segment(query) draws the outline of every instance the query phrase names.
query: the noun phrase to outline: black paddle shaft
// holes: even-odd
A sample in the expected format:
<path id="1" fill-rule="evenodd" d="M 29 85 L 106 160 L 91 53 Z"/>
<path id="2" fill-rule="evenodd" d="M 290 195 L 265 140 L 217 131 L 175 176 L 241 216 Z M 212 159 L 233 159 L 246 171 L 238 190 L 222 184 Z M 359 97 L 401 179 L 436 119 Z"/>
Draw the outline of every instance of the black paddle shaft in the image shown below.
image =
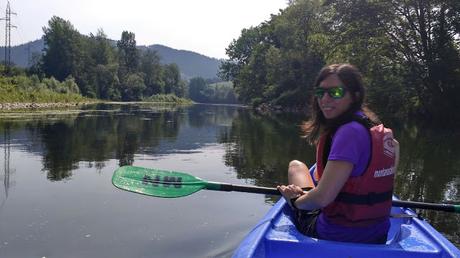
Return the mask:
<path id="1" fill-rule="evenodd" d="M 392 202 L 392 206 L 396 207 L 415 208 L 433 210 L 450 212 L 454 212 L 459 213 L 455 205 L 444 204 L 428 203 L 408 201 L 394 200 Z M 282 194 L 275 188 L 263 187 L 253 186 L 237 185 L 221 183 L 218 183 L 221 187 L 218 189 L 207 188 L 211 190 L 228 191 L 232 191 L 252 193 L 256 193 L 276 195 Z M 307 191 L 312 188 L 302 188 Z"/>
<path id="2" fill-rule="evenodd" d="M 236 185 L 230 184 L 220 183 L 220 191 L 234 191 L 241 192 L 254 193 L 267 194 L 276 195 L 280 195 L 280 192 L 275 188 L 264 187 L 254 186 Z"/>
<path id="3" fill-rule="evenodd" d="M 392 206 L 399 207 L 412 208 L 416 208 L 433 210 L 451 212 L 457 212 L 454 205 L 444 204 L 427 203 L 419 202 L 407 201 L 393 200 Z"/>
<path id="4" fill-rule="evenodd" d="M 269 194 L 272 195 L 281 195 L 281 194 L 276 188 L 264 187 L 254 186 L 238 185 L 222 183 L 219 183 L 220 187 L 220 189 L 214 189 L 206 188 L 211 190 L 230 191 L 244 192 L 251 193 Z M 305 187 L 307 188 L 301 188 L 306 191 L 313 189 L 309 187 Z"/>

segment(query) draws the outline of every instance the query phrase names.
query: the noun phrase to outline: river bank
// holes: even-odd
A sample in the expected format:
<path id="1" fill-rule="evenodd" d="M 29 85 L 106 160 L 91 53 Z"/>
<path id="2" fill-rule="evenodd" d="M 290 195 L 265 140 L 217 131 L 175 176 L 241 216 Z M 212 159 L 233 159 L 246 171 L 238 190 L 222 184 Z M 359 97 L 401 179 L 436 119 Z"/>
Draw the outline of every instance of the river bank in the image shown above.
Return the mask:
<path id="1" fill-rule="evenodd" d="M 51 109 L 53 109 L 79 107 L 87 105 L 99 103 L 110 104 L 124 105 L 141 104 L 153 104 L 151 103 L 170 105 L 189 105 L 194 103 L 192 102 L 187 102 L 181 103 L 170 101 L 133 101 L 129 102 L 111 101 L 105 101 L 89 101 L 67 102 L 54 102 L 46 103 L 24 102 L 0 103 L 0 112 L 4 111 L 23 110 Z"/>
<path id="2" fill-rule="evenodd" d="M 92 103 L 90 102 L 66 102 L 44 103 L 28 103 L 15 102 L 11 103 L 0 103 L 0 111 L 5 110 L 10 110 L 31 109 L 37 109 L 56 108 L 60 108 L 73 107 L 85 105 Z"/>

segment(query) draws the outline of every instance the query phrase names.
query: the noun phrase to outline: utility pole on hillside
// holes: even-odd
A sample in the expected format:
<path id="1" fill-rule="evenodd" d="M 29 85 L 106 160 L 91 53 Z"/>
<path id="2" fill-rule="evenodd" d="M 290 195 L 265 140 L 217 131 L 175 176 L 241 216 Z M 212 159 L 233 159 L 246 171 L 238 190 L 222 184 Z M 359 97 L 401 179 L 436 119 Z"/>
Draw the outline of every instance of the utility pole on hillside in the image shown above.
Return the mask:
<path id="1" fill-rule="evenodd" d="M 11 28 L 16 28 L 16 26 L 12 25 L 11 22 L 11 14 L 16 15 L 16 13 L 12 12 L 11 12 L 9 0 L 7 3 L 6 14 L 5 18 L 1 18 L 0 20 L 5 20 L 5 52 L 4 63 L 6 71 L 6 75 L 10 73 L 11 65 Z"/>

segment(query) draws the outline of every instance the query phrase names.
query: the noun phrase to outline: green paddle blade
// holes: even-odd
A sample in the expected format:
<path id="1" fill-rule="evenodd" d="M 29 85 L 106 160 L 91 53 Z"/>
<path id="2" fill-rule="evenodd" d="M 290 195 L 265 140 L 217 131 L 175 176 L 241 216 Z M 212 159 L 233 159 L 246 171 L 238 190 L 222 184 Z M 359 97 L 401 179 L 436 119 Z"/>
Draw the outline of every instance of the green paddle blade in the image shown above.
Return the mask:
<path id="1" fill-rule="evenodd" d="M 146 195 L 167 198 L 172 198 L 186 196 L 194 193 L 206 187 L 207 182 L 201 179 L 184 173 L 139 167 L 131 166 L 124 166 L 117 169 L 114 173 L 112 178 L 112 182 L 116 187 L 125 190 Z"/>

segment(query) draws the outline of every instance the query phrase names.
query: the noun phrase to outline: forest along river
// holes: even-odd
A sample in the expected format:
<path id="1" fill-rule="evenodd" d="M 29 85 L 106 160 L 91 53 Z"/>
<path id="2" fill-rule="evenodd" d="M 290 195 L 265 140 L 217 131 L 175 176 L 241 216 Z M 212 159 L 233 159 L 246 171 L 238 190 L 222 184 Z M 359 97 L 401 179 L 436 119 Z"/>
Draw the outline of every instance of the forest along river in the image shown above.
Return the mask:
<path id="1" fill-rule="evenodd" d="M 303 160 L 309 164 L 314 163 L 314 150 L 299 137 L 298 125 L 304 118 L 291 115 L 259 116 L 242 107 L 205 105 L 179 107 L 142 104 L 118 105 L 98 105 L 76 110 L 17 113 L 0 113 L 0 257 L 229 257 L 238 244 L 277 199 L 277 197 L 246 193 L 209 191 L 203 190 L 187 197 L 168 199 L 145 196 L 117 189 L 111 183 L 112 174 L 121 164 L 180 171 L 211 181 L 272 187 L 286 182 L 286 167 L 290 159 Z M 458 133 L 422 131 L 415 126 L 406 126 L 404 130 L 394 130 L 401 145 L 401 159 L 395 191 L 402 199 L 436 202 L 460 202 L 460 137 Z M 460 247 L 460 215 L 441 212 L 418 211 L 434 226 Z"/>

